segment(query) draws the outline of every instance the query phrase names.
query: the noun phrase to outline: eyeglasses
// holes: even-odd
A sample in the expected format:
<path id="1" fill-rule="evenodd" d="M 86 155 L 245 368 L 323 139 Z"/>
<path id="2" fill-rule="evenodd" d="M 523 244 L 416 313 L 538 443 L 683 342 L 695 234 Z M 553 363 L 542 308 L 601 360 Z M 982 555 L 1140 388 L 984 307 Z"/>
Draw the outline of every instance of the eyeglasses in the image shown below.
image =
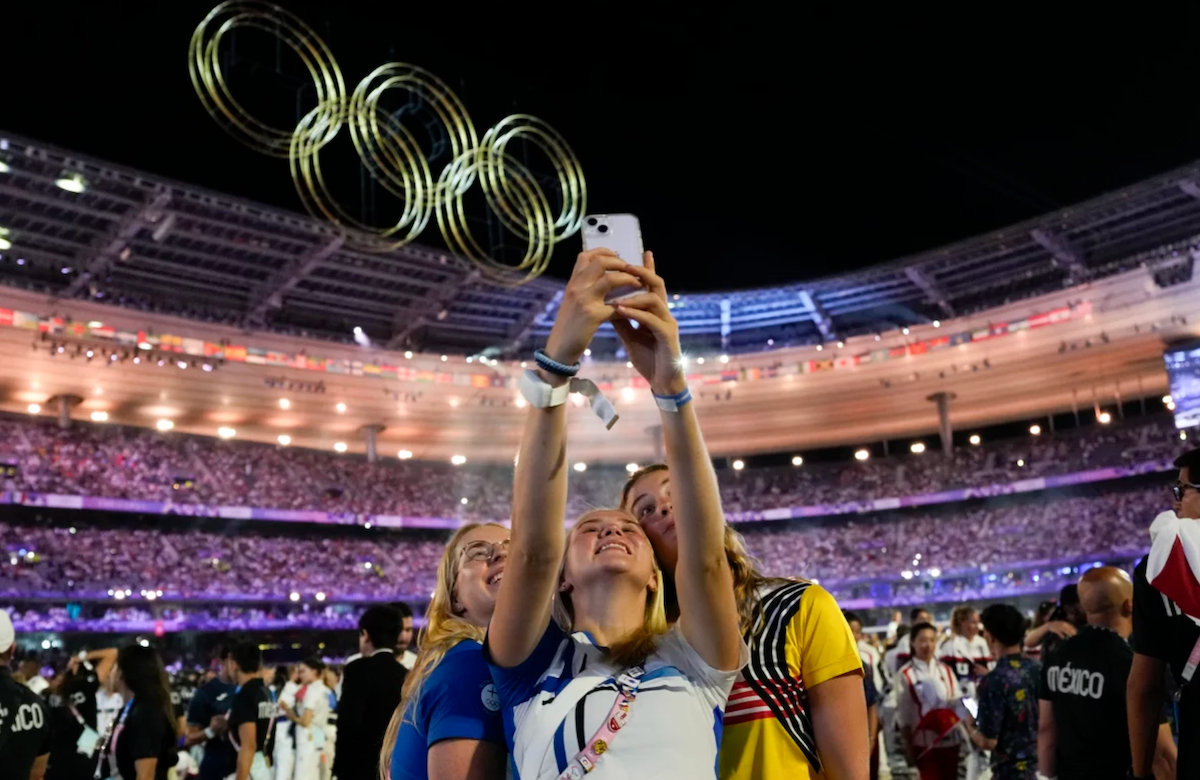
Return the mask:
<path id="1" fill-rule="evenodd" d="M 475 562 L 485 562 L 491 564 L 499 554 L 506 554 L 509 546 L 509 539 L 495 544 L 480 540 L 469 543 L 462 548 L 461 553 L 467 560 Z"/>
<path id="2" fill-rule="evenodd" d="M 1184 495 L 1187 489 L 1191 489 L 1200 491 L 1200 484 L 1184 482 L 1180 481 L 1170 486 L 1171 491 L 1175 501 L 1180 502 L 1184 501 Z"/>

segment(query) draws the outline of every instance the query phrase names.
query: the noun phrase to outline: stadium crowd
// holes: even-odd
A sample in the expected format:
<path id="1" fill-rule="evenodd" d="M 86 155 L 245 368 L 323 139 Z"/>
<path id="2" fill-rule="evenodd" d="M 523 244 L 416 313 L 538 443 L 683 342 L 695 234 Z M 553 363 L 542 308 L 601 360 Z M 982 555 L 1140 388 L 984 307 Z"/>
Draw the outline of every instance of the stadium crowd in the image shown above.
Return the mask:
<path id="1" fill-rule="evenodd" d="M 241 506 L 416 517 L 459 517 L 469 520 L 507 519 L 511 505 L 511 467 L 502 466 L 461 466 L 384 458 L 372 465 L 362 456 L 83 423 L 62 430 L 50 421 L 12 417 L 0 419 L 0 462 L 16 465 L 17 473 L 6 481 L 5 489 L 25 492 L 93 496 L 216 506 Z M 1169 458 L 1178 447 L 1178 437 L 1169 419 L 1145 418 L 1112 428 L 1098 426 L 1059 436 L 1026 437 L 955 450 L 954 458 L 908 454 L 859 462 L 806 464 L 800 468 L 763 468 L 726 472 L 720 483 L 726 513 L 820 504 L 835 504 L 983 486 L 1107 467 L 1132 466 Z M 570 516 L 611 503 L 626 476 L 625 470 L 599 467 L 572 474 Z"/>

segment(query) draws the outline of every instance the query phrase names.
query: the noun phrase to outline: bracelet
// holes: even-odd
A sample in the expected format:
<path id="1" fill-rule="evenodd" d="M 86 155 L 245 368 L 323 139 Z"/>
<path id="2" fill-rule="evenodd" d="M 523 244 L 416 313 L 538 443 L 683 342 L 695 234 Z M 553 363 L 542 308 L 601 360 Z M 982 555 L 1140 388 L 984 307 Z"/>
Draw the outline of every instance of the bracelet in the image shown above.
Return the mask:
<path id="1" fill-rule="evenodd" d="M 210 727 L 206 727 L 203 733 L 208 740 L 212 740 L 215 736 L 215 732 Z"/>
<path id="2" fill-rule="evenodd" d="M 693 400 L 690 388 L 686 388 L 678 394 L 667 396 L 662 396 L 654 395 L 655 402 L 662 411 L 671 412 L 677 412 L 685 405 Z"/>
<path id="3" fill-rule="evenodd" d="M 547 355 L 542 349 L 537 349 L 534 354 L 535 361 L 539 368 L 543 369 L 549 373 L 564 377 L 573 377 L 577 375 L 581 367 L 579 361 L 572 365 L 565 364 L 555 360 Z"/>

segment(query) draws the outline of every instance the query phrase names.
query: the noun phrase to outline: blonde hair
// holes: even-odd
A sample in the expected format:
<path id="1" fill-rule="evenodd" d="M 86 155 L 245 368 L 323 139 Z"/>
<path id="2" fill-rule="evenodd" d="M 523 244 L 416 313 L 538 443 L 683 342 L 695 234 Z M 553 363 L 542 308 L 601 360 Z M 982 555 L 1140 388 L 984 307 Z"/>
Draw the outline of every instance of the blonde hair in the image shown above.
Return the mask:
<path id="1" fill-rule="evenodd" d="M 760 572 L 757 561 L 747 551 L 743 536 L 727 523 L 724 528 L 724 546 L 733 581 L 739 617 L 739 628 L 744 637 L 757 634 L 764 616 L 760 608 L 759 591 L 763 586 L 788 584 L 797 580 L 766 576 Z M 643 477 L 656 472 L 670 470 L 666 464 L 653 464 L 637 470 L 626 481 L 621 492 L 621 508 L 625 511 L 631 511 L 630 501 L 632 488 Z M 674 610 L 678 604 L 668 603 Z M 672 601 L 674 592 L 672 588 Z"/>
<path id="2" fill-rule="evenodd" d="M 664 595 L 664 576 L 655 558 L 652 562 L 656 586 L 647 596 L 644 608 L 642 626 L 606 650 L 609 663 L 619 668 L 625 668 L 643 663 L 656 649 L 658 637 L 670 630 L 666 615 Z M 574 612 L 569 593 L 559 590 L 552 605 L 552 617 L 567 634 L 573 632 Z M 564 579 L 568 552 L 574 527 L 568 533 L 559 572 L 558 581 L 560 588 Z M 620 509 L 615 511 L 628 515 L 627 511 Z"/>
<path id="3" fill-rule="evenodd" d="M 472 523 L 463 526 L 455 532 L 447 544 L 437 570 L 437 584 L 426 613 L 426 623 L 418 635 L 419 652 L 413 667 L 406 676 L 402 691 L 402 698 L 390 721 L 378 762 L 379 780 L 390 780 L 391 757 L 402 721 L 407 717 L 415 726 L 421 690 L 428 678 L 444 658 L 447 652 L 462 641 L 483 641 L 486 629 L 472 624 L 455 613 L 456 583 L 461 567 L 459 546 L 464 536 L 480 527 L 493 527 L 508 531 L 505 527 L 494 523 L 480 524 Z"/>
<path id="4" fill-rule="evenodd" d="M 975 609 L 968 605 L 960 605 L 953 610 L 951 616 L 951 633 L 954 635 L 962 635 L 961 627 L 963 622 L 972 614 L 976 613 Z"/>

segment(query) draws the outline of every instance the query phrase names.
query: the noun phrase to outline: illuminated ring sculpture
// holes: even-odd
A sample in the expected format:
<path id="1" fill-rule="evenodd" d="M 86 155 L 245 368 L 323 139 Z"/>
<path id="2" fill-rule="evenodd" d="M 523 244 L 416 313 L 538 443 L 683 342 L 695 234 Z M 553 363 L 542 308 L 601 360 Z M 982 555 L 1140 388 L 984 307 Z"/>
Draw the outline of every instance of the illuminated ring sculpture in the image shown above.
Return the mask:
<path id="1" fill-rule="evenodd" d="M 306 211 L 349 230 L 353 244 L 370 252 L 392 251 L 417 238 L 434 215 L 448 248 L 475 261 L 492 281 L 508 285 L 520 284 L 541 274 L 549 263 L 555 244 L 579 231 L 586 208 L 586 187 L 580 163 L 562 136 L 540 119 L 525 114 L 506 117 L 479 138 L 464 104 L 446 84 L 425 69 L 402 63 L 389 63 L 374 70 L 347 96 L 340 70 L 327 45 L 303 22 L 280 7 L 253 0 L 230 0 L 215 7 L 196 29 L 189 50 L 189 68 L 194 86 L 206 109 L 234 137 L 263 154 L 288 158 L 294 183 Z M 319 101 L 292 130 L 274 129 L 256 119 L 234 99 L 218 66 L 218 50 L 223 34 L 236 27 L 250 27 L 274 34 L 297 53 L 312 76 Z M 347 213 L 328 190 L 320 165 L 321 149 L 346 125 L 360 160 L 380 186 L 404 204 L 396 222 L 383 227 L 364 224 Z M 403 89 L 430 107 L 445 127 L 452 157 L 435 179 L 419 142 L 394 114 L 379 106 L 380 95 L 391 89 Z M 526 245 L 523 259 L 514 266 L 495 260 L 472 236 L 462 199 L 478 179 L 489 210 Z M 508 142 L 518 137 L 542 150 L 553 165 L 561 194 L 562 207 L 556 214 L 535 176 L 507 152 Z M 222 20 L 211 36 L 208 29 Z"/>
<path id="2" fill-rule="evenodd" d="M 190 41 L 188 61 L 192 83 L 203 105 L 211 116 L 239 141 L 266 155 L 283 158 L 289 157 L 295 128 L 278 129 L 261 122 L 240 105 L 226 84 L 218 59 L 219 46 L 225 34 L 240 26 L 261 30 L 281 40 L 299 56 L 312 77 L 318 104 L 328 114 L 345 98 L 346 92 L 342 75 L 330 49 L 318 35 L 299 18 L 277 6 L 256 0 L 229 0 L 215 7 L 196 28 Z M 318 122 L 325 130 L 322 142 L 326 143 L 336 135 L 341 121 Z"/>

